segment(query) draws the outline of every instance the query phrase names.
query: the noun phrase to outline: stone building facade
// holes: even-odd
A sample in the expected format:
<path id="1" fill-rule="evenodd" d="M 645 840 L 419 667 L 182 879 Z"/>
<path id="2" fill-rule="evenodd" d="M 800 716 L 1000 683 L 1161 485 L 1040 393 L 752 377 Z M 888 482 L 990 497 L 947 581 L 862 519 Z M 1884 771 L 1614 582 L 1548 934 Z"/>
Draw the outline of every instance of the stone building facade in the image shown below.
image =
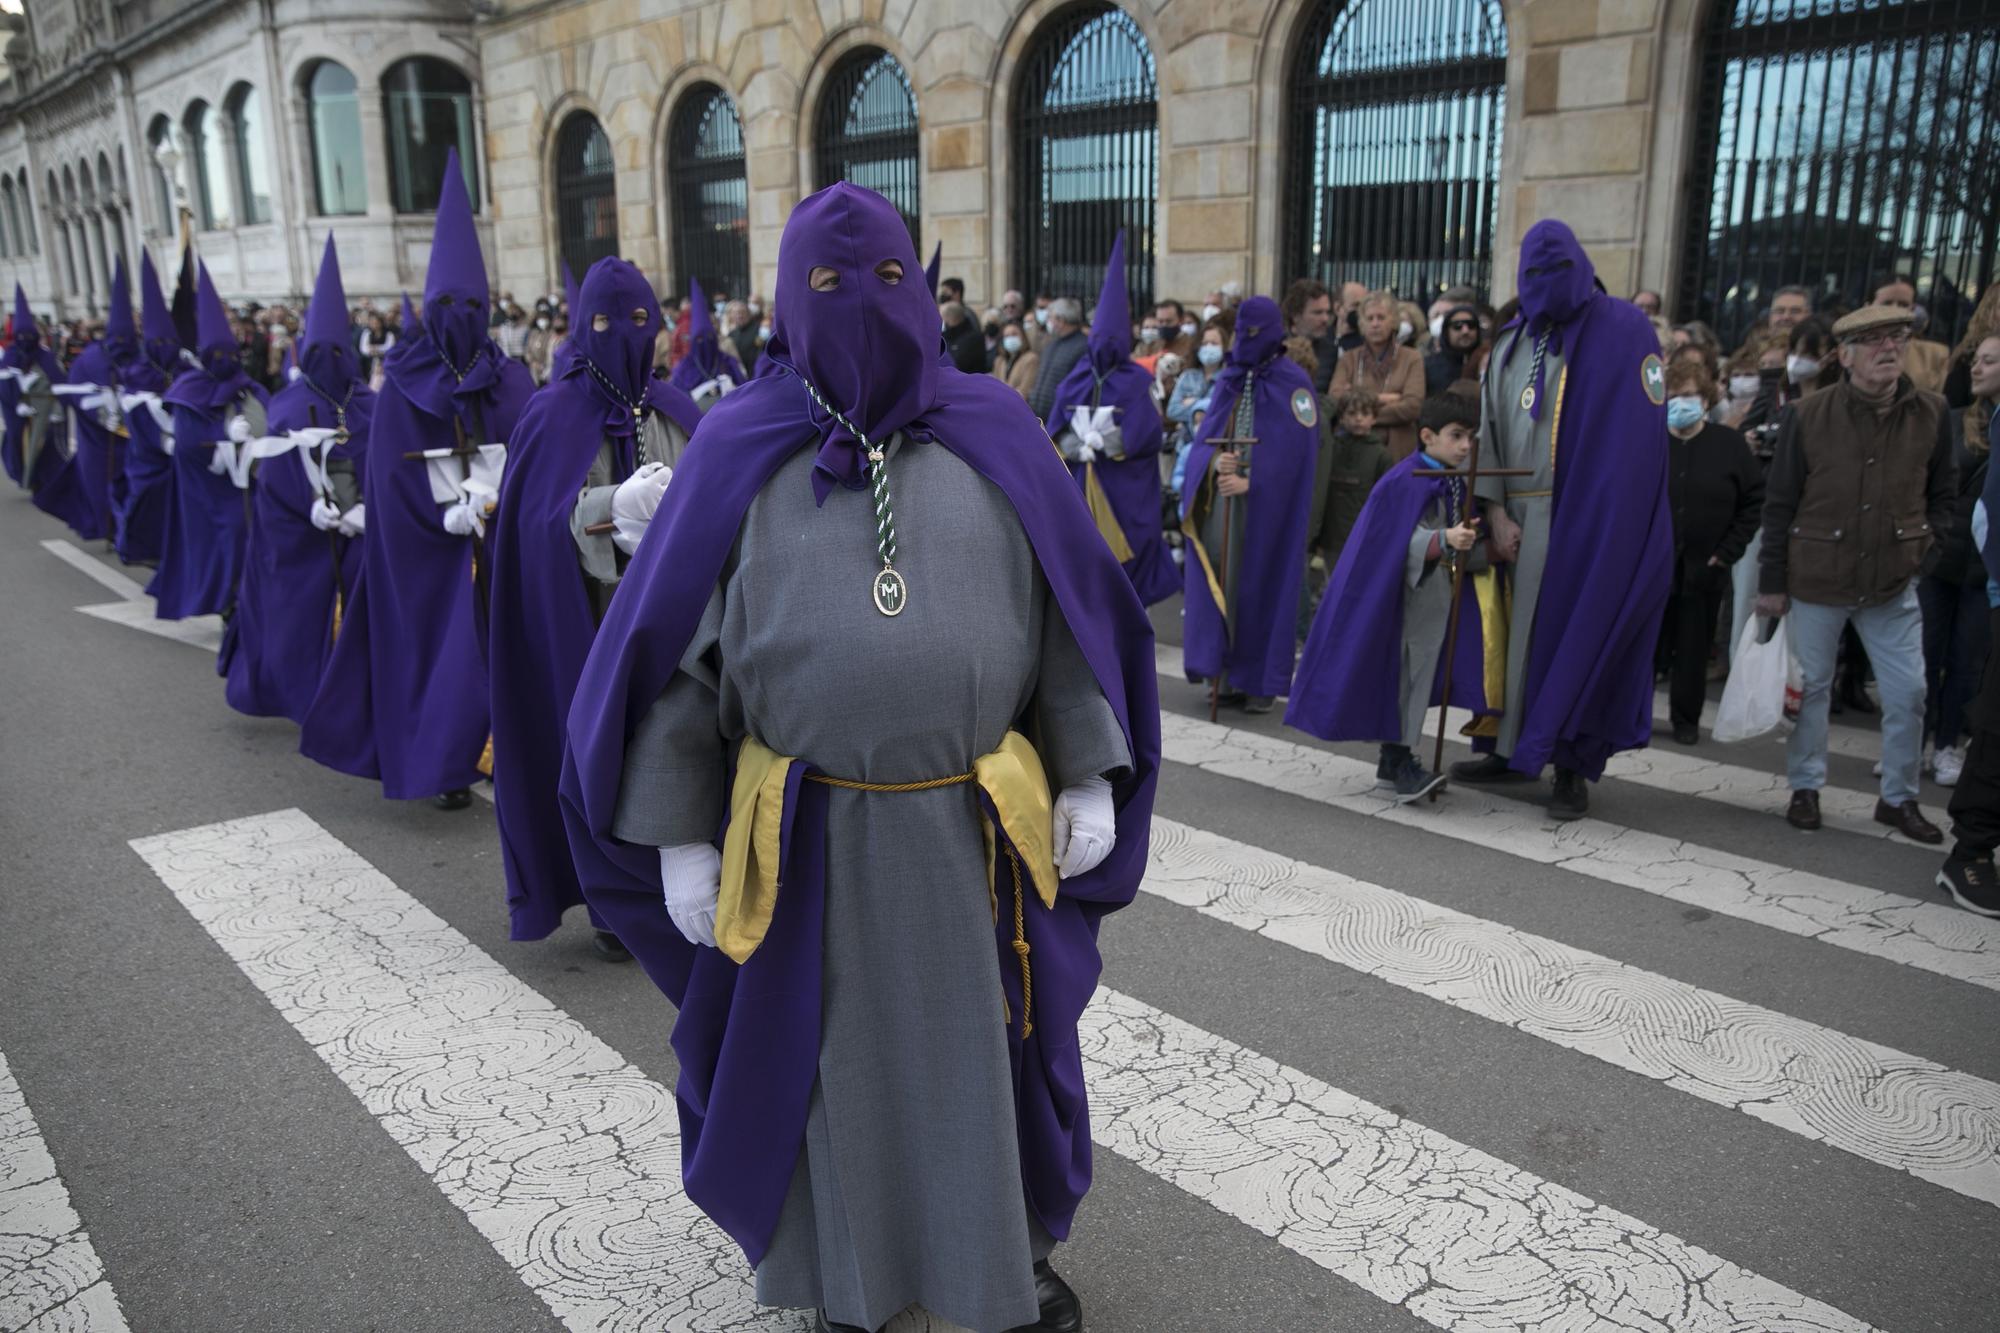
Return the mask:
<path id="1" fill-rule="evenodd" d="M 1509 295 L 1520 236 L 1535 219 L 1558 215 L 1573 224 L 1614 293 L 1655 287 L 1679 307 L 1760 301 L 1792 269 L 1819 263 L 1846 300 L 1884 263 L 1916 269 L 1964 308 L 1991 277 L 2000 184 L 1961 168 L 1952 187 L 1927 185 L 1999 129 L 1949 90 L 1967 77 L 1952 52 L 1980 61 L 2000 37 L 2000 0 L 1963 0 L 1944 29 L 1912 36 L 1941 6 L 1835 7 L 1799 0 L 907 0 L 391 0 L 364 10 L 350 0 L 47 0 L 13 42 L 17 86 L 0 107 L 0 181 L 26 174 L 42 250 L 0 255 L 0 270 L 71 306 L 92 289 L 50 269 L 48 231 L 87 211 L 49 171 L 107 157 L 128 243 L 170 244 L 170 219 L 139 183 L 149 121 L 246 79 L 282 108 L 269 147 L 278 175 L 270 222 L 203 234 L 198 240 L 224 288 L 265 298 L 307 286 L 314 237 L 338 232 L 352 290 L 384 295 L 419 281 L 429 219 L 396 211 L 390 198 L 381 74 L 402 55 L 427 52 L 462 72 L 474 90 L 479 187 L 498 285 L 519 295 L 558 289 L 562 259 L 623 253 L 673 292 L 732 246 L 738 286 L 768 293 L 787 212 L 828 177 L 829 102 L 852 98 L 842 151 L 906 156 L 911 229 L 980 304 L 1037 276 L 1022 272 L 1027 229 L 1071 226 L 1076 154 L 1140 155 L 1140 286 L 1196 300 L 1227 281 L 1275 292 L 1319 242 L 1299 233 L 1310 207 L 1329 210 L 1317 236 L 1369 233 L 1386 252 L 1413 235 L 1447 234 L 1497 304 Z M 318 59 L 335 59 L 356 76 L 367 157 L 366 212 L 334 219 L 315 214 L 307 77 Z M 1809 143 L 1813 103 L 1921 40 L 1917 75 L 1945 92 L 1852 91 Z M 1046 48 L 1093 14 L 1114 21 L 1126 52 L 1096 73 Z M 1817 173 L 1844 140 L 1870 198 Z M 1416 257 L 1388 273 L 1406 293 L 1455 270 Z M 1925 169 L 1909 96 L 1945 146 Z M 854 79 L 857 58 L 894 66 L 872 93 Z M 1099 93 L 1141 63 L 1144 97 Z M 1381 106 L 1401 117 L 1400 141 L 1370 139 Z M 1385 153 L 1430 152 L 1430 167 L 1385 167 Z M 1792 125 L 1789 144 L 1753 142 L 1764 123 Z M 906 100 L 899 126 L 877 114 L 900 85 Z M 1345 134 L 1365 143 L 1342 159 L 1327 144 Z M 1023 143 L 1060 120 L 1037 159 Z M 1818 245 L 1825 261 L 1772 258 Z M 1315 77 L 1328 106 L 1303 106 Z M 1370 179 L 1351 186 L 1330 177 L 1353 168 Z"/>

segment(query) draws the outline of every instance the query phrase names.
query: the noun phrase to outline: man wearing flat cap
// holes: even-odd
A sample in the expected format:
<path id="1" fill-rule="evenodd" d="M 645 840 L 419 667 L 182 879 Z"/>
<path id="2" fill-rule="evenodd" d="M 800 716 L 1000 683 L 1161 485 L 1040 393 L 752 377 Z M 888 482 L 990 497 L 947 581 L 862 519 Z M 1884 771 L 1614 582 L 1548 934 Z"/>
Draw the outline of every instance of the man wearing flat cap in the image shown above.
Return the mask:
<path id="1" fill-rule="evenodd" d="M 1853 312 L 1833 326 L 1845 377 L 1839 384 L 1795 402 L 1782 420 L 1767 483 L 1756 614 L 1785 617 L 1804 686 L 1799 720 L 1788 746 L 1789 822 L 1804 831 L 1820 828 L 1819 790 L 1825 783 L 1829 696 L 1842 629 L 1851 622 L 1873 662 L 1881 694 L 1883 755 L 1876 820 L 1918 842 L 1936 844 L 1943 834 L 1922 815 L 1917 798 L 1925 691 L 1917 575 L 1936 533 L 1949 521 L 1955 501 L 1957 421 L 1940 396 L 1915 387 L 1903 368 L 1913 320 L 1909 309 L 1878 303 Z"/>

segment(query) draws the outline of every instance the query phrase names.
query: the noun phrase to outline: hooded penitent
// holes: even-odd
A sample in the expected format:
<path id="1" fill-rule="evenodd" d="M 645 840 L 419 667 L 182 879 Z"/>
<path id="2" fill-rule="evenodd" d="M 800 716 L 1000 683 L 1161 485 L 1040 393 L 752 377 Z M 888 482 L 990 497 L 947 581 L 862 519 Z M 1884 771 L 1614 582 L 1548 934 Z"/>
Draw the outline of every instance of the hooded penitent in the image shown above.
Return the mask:
<path id="1" fill-rule="evenodd" d="M 1130 319 L 1124 263 L 1124 232 L 1114 242 L 1091 327 L 1087 353 L 1058 386 L 1046 426 L 1053 439 L 1071 427 L 1075 409 L 1112 409 L 1123 456 L 1070 465 L 1096 520 L 1122 558 L 1141 600 L 1151 606 L 1179 589 L 1182 579 L 1165 544 L 1160 523 L 1161 495 L 1158 456 L 1164 436 L 1160 414 L 1151 399 L 1151 375 L 1131 361 Z"/>
<path id="2" fill-rule="evenodd" d="M 129 355 L 121 355 L 115 346 L 121 410 L 129 433 L 121 488 L 114 492 L 115 547 L 125 562 L 157 561 L 161 556 L 171 498 L 172 460 L 165 448 L 170 436 L 171 415 L 160 397 L 183 368 L 178 335 L 150 253 L 141 250 L 141 318 L 136 349 Z"/>
<path id="3" fill-rule="evenodd" d="M 240 413 L 250 420 L 252 436 L 261 435 L 267 393 L 242 371 L 236 338 L 208 271 L 202 265 L 197 276 L 198 368 L 185 370 L 162 397 L 174 415 L 173 494 L 163 555 L 149 591 L 155 598 L 158 618 L 171 619 L 221 612 L 232 605 L 241 568 L 248 527 L 246 497 L 225 467 L 217 471 L 218 441 L 227 441 L 229 421 Z"/>
<path id="4" fill-rule="evenodd" d="M 475 570 L 475 539 L 447 531 L 426 461 L 404 455 L 430 449 L 459 449 L 506 442 L 533 387 L 525 366 L 504 355 L 487 335 L 488 282 L 464 177 L 454 149 L 444 170 L 420 328 L 406 330 L 385 360 L 385 381 L 375 404 L 364 470 L 365 526 L 363 579 L 344 615 L 342 631 L 302 730 L 302 753 L 340 771 L 379 779 L 386 798 L 415 799 L 468 787 L 480 777 L 479 762 L 488 738 L 487 680 L 482 651 L 484 569 Z"/>
<path id="5" fill-rule="evenodd" d="M 767 936 L 745 962 L 687 943 L 664 912 L 655 849 L 624 844 L 614 834 L 627 744 L 679 667 L 760 493 L 775 485 L 810 486 L 812 523 L 860 523 L 854 536 L 870 559 L 876 545 L 866 496 L 835 492 L 868 487 L 861 436 L 883 442 L 900 430 L 918 448 L 940 447 L 996 487 L 1019 522 L 1050 594 L 1128 741 L 1133 767 L 1114 784 L 1118 843 L 1103 865 L 1062 885 L 1051 909 L 1032 903 L 1024 920 L 1033 958 L 1033 1033 L 1008 1025 L 1021 1186 L 1035 1215 L 1060 1239 L 1089 1181 L 1090 1133 L 1074 1026 L 1097 981 L 1096 923 L 1134 895 L 1144 868 L 1159 745 L 1151 628 L 1128 580 L 1096 531 L 1074 483 L 1019 396 L 989 376 L 967 376 L 938 365 L 936 311 L 923 287 L 906 225 L 886 198 L 842 183 L 804 199 L 789 219 L 779 253 L 778 325 L 767 351 L 784 369 L 744 386 L 706 416 L 597 634 L 570 709 L 562 791 L 564 813 L 588 901 L 679 1007 L 675 1031 L 687 1193 L 743 1247 L 753 1265 L 765 1257 L 799 1156 L 821 1052 L 823 928 L 832 868 L 850 893 L 868 867 L 829 861 L 828 846 L 841 843 L 826 786 L 801 780 L 812 756 L 792 765 L 782 791 L 781 890 Z M 829 589 L 825 614 L 869 617 L 888 641 L 925 621 L 879 616 L 865 588 Z M 1012 1013 L 1023 1014 L 1010 914 L 992 937 Z M 911 566 L 911 598 L 954 596 Z M 814 290 L 807 275 L 824 266 L 839 276 L 833 289 Z M 906 516 L 927 497 L 905 489 L 894 502 Z M 987 886 L 972 883 L 982 917 Z M 785 467 L 807 449 L 813 465 Z"/>
<path id="6" fill-rule="evenodd" d="M 125 432 L 119 406 L 119 365 L 136 355 L 138 342 L 131 302 L 130 276 L 122 254 L 115 263 L 104 337 L 87 345 L 73 360 L 67 370 L 68 390 L 62 397 L 73 424 L 74 453 L 47 472 L 33 494 L 36 505 L 64 521 L 85 541 L 112 537 L 115 530 L 114 504 L 124 490 Z"/>
<path id="7" fill-rule="evenodd" d="M 12 341 L 0 359 L 0 409 L 5 412 L 4 435 L 0 435 L 0 457 L 10 481 L 31 487 L 35 479 L 29 468 L 38 461 L 35 445 L 48 433 L 50 387 L 66 379 L 52 352 L 42 344 L 39 330 L 21 286 L 15 287 Z M 18 410 L 28 396 L 42 401 L 33 416 L 22 416 Z"/>
<path id="8" fill-rule="evenodd" d="M 1190 677 L 1210 678 L 1225 672 L 1230 686 L 1257 696 L 1280 696 L 1289 689 L 1295 649 L 1297 612 L 1317 448 L 1317 405 L 1309 376 L 1283 353 L 1284 325 L 1276 303 L 1259 295 L 1242 302 L 1228 360 L 1211 388 L 1211 406 L 1194 438 L 1188 458 L 1182 507 L 1191 541 L 1185 565 L 1184 665 Z M 1216 452 L 1211 439 L 1249 437 L 1250 490 L 1230 517 L 1227 552 L 1220 541 L 1223 525 L 1212 468 Z"/>
<path id="9" fill-rule="evenodd" d="M 1651 733 L 1654 650 L 1660 614 L 1670 585 L 1672 541 L 1666 482 L 1665 388 L 1656 333 L 1642 311 L 1603 293 L 1588 257 L 1567 225 L 1554 219 L 1534 223 L 1523 240 L 1518 281 L 1522 313 L 1496 340 L 1499 366 L 1532 354 L 1536 338 L 1546 335 L 1562 353 L 1561 374 L 1553 385 L 1537 377 L 1527 419 L 1552 413 L 1558 430 L 1546 561 L 1530 625 L 1514 624 L 1511 633 L 1532 632 L 1520 691 L 1520 732 L 1509 759 L 1516 770 L 1534 774 L 1551 762 L 1596 779 L 1613 752 L 1646 746 Z M 1500 403 L 1498 412 L 1522 412 L 1519 403 Z"/>
<path id="10" fill-rule="evenodd" d="M 744 383 L 746 376 L 735 357 L 721 347 L 707 298 L 698 279 L 690 279 L 688 351 L 672 369 L 670 380 L 673 385 L 692 395 L 704 384 L 726 374 L 736 386 Z M 704 395 L 700 400 L 711 408 L 718 399 Z M 573 338 L 579 330 L 576 318 L 572 314 L 571 333 Z"/>
<path id="11" fill-rule="evenodd" d="M 584 901 L 558 803 L 565 718 L 597 625 L 597 610 L 579 555 L 573 522 L 593 464 L 608 441 L 612 451 L 610 486 L 624 481 L 635 469 L 644 416 L 663 410 L 689 436 L 701 417 L 685 394 L 651 375 L 653 344 L 663 325 L 659 307 L 641 270 L 617 257 L 594 263 L 570 305 L 573 323 L 563 375 L 533 396 L 517 427 L 496 521 L 489 531 L 493 584 L 488 656 L 493 701 L 494 783 L 513 939 L 541 939 L 557 928 L 566 909 Z M 594 858 L 594 849 L 582 848 L 577 857 Z M 611 545 L 608 535 L 586 539 Z"/>
<path id="12" fill-rule="evenodd" d="M 295 347 L 301 373 L 270 399 L 267 434 L 292 445 L 258 463 L 250 534 L 236 612 L 231 621 L 220 664 L 227 678 L 226 699 L 239 712 L 304 720 L 335 640 L 336 606 L 349 601 L 360 570 L 362 540 L 319 529 L 311 520 L 315 500 L 324 499 L 338 507 L 347 485 L 334 475 L 351 467 L 358 474 L 369 436 L 375 398 L 362 379 L 349 334 L 349 316 L 333 239 L 329 236 L 301 335 Z M 302 447 L 295 431 L 335 432 L 322 445 Z"/>

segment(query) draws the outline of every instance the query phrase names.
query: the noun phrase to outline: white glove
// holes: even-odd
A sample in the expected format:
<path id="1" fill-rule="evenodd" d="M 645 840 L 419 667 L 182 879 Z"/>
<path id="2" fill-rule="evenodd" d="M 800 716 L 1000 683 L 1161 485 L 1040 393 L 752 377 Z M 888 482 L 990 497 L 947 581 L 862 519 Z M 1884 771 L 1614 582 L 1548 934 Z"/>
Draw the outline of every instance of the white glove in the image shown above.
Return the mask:
<path id="1" fill-rule="evenodd" d="M 342 536 L 351 538 L 361 536 L 365 530 L 365 504 L 358 502 L 338 518 L 338 530 Z"/>
<path id="2" fill-rule="evenodd" d="M 332 531 L 340 525 L 341 517 L 338 508 L 328 500 L 319 498 L 314 500 L 309 515 L 312 526 L 321 531 Z"/>
<path id="3" fill-rule="evenodd" d="M 468 537 L 473 536 L 477 530 L 477 524 L 470 504 L 460 503 L 446 508 L 442 515 L 442 523 L 447 532 L 456 535 Z"/>
<path id="4" fill-rule="evenodd" d="M 36 414 L 35 410 L 28 402 L 22 402 L 17 405 L 17 415 L 24 418 L 33 418 Z"/>
<path id="5" fill-rule="evenodd" d="M 693 944 L 712 947 L 716 944 L 714 925 L 720 890 L 721 859 L 719 851 L 708 842 L 659 849 L 663 890 L 667 910 L 677 929 Z"/>
<path id="6" fill-rule="evenodd" d="M 227 437 L 235 443 L 242 444 L 250 442 L 253 438 L 252 428 L 246 417 L 240 414 L 231 418 L 227 424 Z"/>
<path id="7" fill-rule="evenodd" d="M 614 491 L 611 502 L 611 514 L 614 525 L 613 542 L 629 556 L 633 554 L 657 510 L 672 476 L 672 469 L 662 462 L 648 462 L 640 467 Z"/>
<path id="8" fill-rule="evenodd" d="M 1073 878 L 1096 868 L 1112 851 L 1116 843 L 1113 791 L 1109 781 L 1100 776 L 1094 776 L 1061 792 L 1054 803 L 1052 848 L 1059 878 Z"/>
<path id="9" fill-rule="evenodd" d="M 222 442 L 217 442 L 212 452 L 208 470 L 211 474 L 223 475 L 228 472 L 230 465 L 230 451 L 226 450 Z"/>
<path id="10" fill-rule="evenodd" d="M 1081 461 L 1092 462 L 1102 456 L 1103 436 L 1093 429 L 1083 434 L 1080 440 L 1079 457 Z"/>
<path id="11" fill-rule="evenodd" d="M 170 457 L 175 453 L 176 441 L 174 433 L 169 426 L 163 426 L 160 438 L 160 446 L 163 453 Z"/>

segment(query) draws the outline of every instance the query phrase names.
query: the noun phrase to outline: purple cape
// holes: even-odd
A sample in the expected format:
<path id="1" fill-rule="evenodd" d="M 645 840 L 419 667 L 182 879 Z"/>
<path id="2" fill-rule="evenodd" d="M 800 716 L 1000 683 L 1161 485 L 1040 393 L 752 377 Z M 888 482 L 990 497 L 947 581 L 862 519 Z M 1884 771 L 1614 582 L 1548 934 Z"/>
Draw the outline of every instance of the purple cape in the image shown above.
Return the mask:
<path id="1" fill-rule="evenodd" d="M 18 485 L 32 486 L 32 480 L 24 475 L 26 429 L 30 420 L 18 415 L 17 408 L 23 397 L 18 383 L 11 378 L 0 379 L 0 410 L 5 413 L 4 427 L 0 427 L 0 458 L 8 478 Z M 40 344 L 32 316 L 28 323 L 28 333 L 37 339 L 30 347 L 19 332 L 21 315 L 17 308 L 15 341 L 0 356 L 0 367 L 18 370 L 38 367 L 52 385 L 66 382 L 64 373 L 51 351 Z M 17 307 L 26 306 L 17 286 Z M 51 450 L 44 447 L 43 456 Z M 51 434 L 50 447 L 55 443 Z"/>
<path id="2" fill-rule="evenodd" d="M 1124 234 L 1121 230 L 1115 240 L 1090 333 L 1087 353 L 1058 386 L 1047 421 L 1048 433 L 1054 438 L 1068 426 L 1072 409 L 1078 406 L 1114 407 L 1123 438 L 1124 460 L 1098 459 L 1094 472 L 1134 556 L 1125 567 L 1143 604 L 1152 605 L 1180 590 L 1183 577 L 1173 562 L 1162 532 L 1162 496 L 1158 457 L 1164 439 L 1163 422 L 1151 396 L 1151 375 L 1131 361 L 1129 309 L 1124 274 Z M 1085 485 L 1086 464 L 1069 465 L 1080 489 Z"/>
<path id="3" fill-rule="evenodd" d="M 826 790 L 792 771 L 783 859 L 785 894 L 767 939 L 744 966 L 684 941 L 664 911 L 655 849 L 624 846 L 610 835 L 628 739 L 677 667 L 754 496 L 784 460 L 819 437 L 801 382 L 789 375 L 754 381 L 711 411 L 635 558 L 587 660 L 571 711 L 562 790 L 565 817 L 589 901 L 680 1009 L 672 1041 L 680 1062 L 684 1168 L 689 1195 L 743 1247 L 753 1266 L 764 1256 L 796 1161 L 818 1059 Z M 1060 608 L 1131 743 L 1135 769 L 1116 789 L 1117 845 L 1091 873 L 1063 882 L 1054 910 L 1027 916 L 1035 974 L 1035 1028 L 1025 1044 L 1010 1027 L 1024 1183 L 1029 1201 L 1052 1234 L 1062 1238 L 1090 1181 L 1090 1137 L 1075 1023 L 1094 990 L 1100 967 L 1095 936 L 1100 917 L 1131 900 L 1143 874 L 1160 752 L 1151 626 L 1054 451 L 1025 445 L 1042 433 L 1018 396 L 993 379 L 941 369 L 938 397 L 909 428 L 934 438 L 1003 491 L 1014 507 Z M 1011 961 L 1011 921 L 995 944 Z"/>
<path id="4" fill-rule="evenodd" d="M 210 471 L 217 439 L 225 438 L 231 398 L 214 408 L 194 405 L 207 402 L 216 394 L 216 381 L 207 370 L 189 370 L 162 397 L 171 408 L 176 446 L 173 456 L 167 524 L 159 566 L 147 590 L 156 600 L 156 618 L 173 620 L 225 611 L 234 600 L 248 529 L 247 493 L 235 486 L 228 475 Z M 241 391 L 267 402 L 266 391 L 245 379 Z"/>
<path id="5" fill-rule="evenodd" d="M 172 462 L 163 445 L 163 428 L 149 407 L 137 404 L 125 415 L 129 434 L 122 491 L 114 500 L 115 542 L 120 559 L 128 563 L 158 560 L 162 555 L 171 491 Z M 149 253 L 142 251 L 141 272 L 142 315 L 140 329 L 142 340 L 132 355 L 118 361 L 119 386 L 124 392 L 164 394 L 178 368 L 181 351 L 177 333 Z"/>
<path id="6" fill-rule="evenodd" d="M 1395 465 L 1373 488 L 1337 563 L 1315 617 L 1293 685 L 1285 717 L 1286 724 L 1323 739 L 1401 743 L 1404 723 L 1399 702 L 1408 541 L 1423 514 L 1444 494 L 1448 479 L 1427 474 L 1419 453 Z M 1458 643 L 1452 683 L 1452 704 L 1480 713 L 1488 712 L 1484 692 L 1481 626 L 1476 598 L 1469 582 L 1462 588 Z M 1443 686 L 1441 671 L 1433 680 L 1430 702 L 1437 703 Z M 1429 577 L 1449 579 L 1449 571 L 1440 565 Z"/>
<path id="7" fill-rule="evenodd" d="M 1655 639 L 1671 579 L 1672 538 L 1667 489 L 1668 454 L 1662 382 L 1657 401 L 1649 394 L 1647 374 L 1660 366 L 1658 338 L 1646 316 L 1629 304 L 1596 292 L 1574 317 L 1558 410 L 1560 424 L 1549 547 L 1526 666 L 1522 727 L 1509 762 L 1519 771 L 1537 775 L 1550 761 L 1597 780 L 1612 753 L 1646 747 L 1652 732 Z"/>
<path id="8" fill-rule="evenodd" d="M 105 539 L 112 534 L 111 495 L 123 468 L 123 440 L 106 431 L 95 411 L 82 408 L 80 397 L 58 397 L 74 430 L 66 432 L 58 424 L 38 460 L 32 500 L 38 508 L 65 522 L 83 541 Z M 79 354 L 66 372 L 68 384 L 105 386 L 113 383 L 112 359 L 104 340 L 93 341 Z M 55 442 L 68 433 L 75 450 L 66 456 Z"/>
<path id="9" fill-rule="evenodd" d="M 469 786 L 480 778 L 477 765 L 488 738 L 487 676 L 475 622 L 474 541 L 445 531 L 423 461 L 403 458 L 406 451 L 457 446 L 453 421 L 469 416 L 465 439 L 473 445 L 507 440 L 533 387 L 526 368 L 489 346 L 455 390 L 426 329 L 389 353 L 387 379 L 375 403 L 362 480 L 367 519 L 361 580 L 343 614 L 342 631 L 302 727 L 301 753 L 349 775 L 379 779 L 388 799 L 417 799 Z"/>
<path id="10" fill-rule="evenodd" d="M 1241 535 L 1243 568 L 1226 570 L 1225 597 L 1234 584 L 1236 603 L 1227 619 L 1213 597 L 1200 558 L 1191 548 L 1185 561 L 1184 661 L 1190 677 L 1213 677 L 1226 671 L 1231 686 L 1262 697 L 1285 694 L 1290 688 L 1313 474 L 1318 454 L 1317 409 L 1309 376 L 1282 353 L 1283 326 L 1276 304 L 1266 297 L 1251 297 L 1239 309 L 1236 342 L 1211 391 L 1211 406 L 1190 447 L 1182 515 L 1191 518 L 1201 497 L 1215 495 L 1208 478 L 1215 451 L 1208 440 L 1231 435 L 1245 378 L 1254 372 L 1250 492 L 1247 496 L 1248 531 Z"/>
<path id="11" fill-rule="evenodd" d="M 219 661 L 230 706 L 249 715 L 283 717 L 302 724 L 317 692 L 334 642 L 334 611 L 337 593 L 343 605 L 351 599 L 362 561 L 362 541 L 315 529 L 310 517 L 317 490 L 301 455 L 294 449 L 257 463 L 250 528 L 236 612 L 232 617 Z M 314 426 L 333 428 L 337 414 L 302 378 L 281 389 L 271 400 L 268 433 L 276 437 Z M 346 420 L 351 439 L 328 447 L 328 457 L 353 459 L 361 480 L 375 395 L 358 381 L 347 401 Z"/>

